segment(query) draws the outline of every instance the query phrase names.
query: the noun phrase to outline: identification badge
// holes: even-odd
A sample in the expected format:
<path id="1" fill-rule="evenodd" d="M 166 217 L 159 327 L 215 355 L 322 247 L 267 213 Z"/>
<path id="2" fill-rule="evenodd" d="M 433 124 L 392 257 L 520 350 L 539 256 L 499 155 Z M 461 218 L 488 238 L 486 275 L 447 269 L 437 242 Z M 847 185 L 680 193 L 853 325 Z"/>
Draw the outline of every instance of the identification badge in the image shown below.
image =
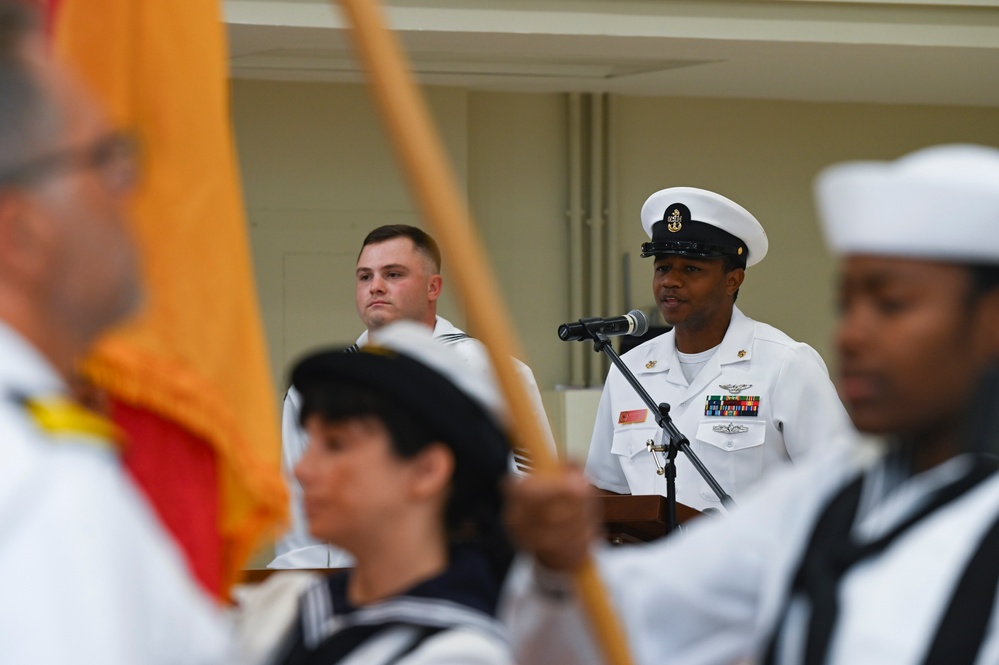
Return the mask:
<path id="1" fill-rule="evenodd" d="M 647 420 L 648 410 L 646 409 L 637 409 L 639 410 L 622 411 L 619 416 L 618 424 L 629 424 L 642 423 Z"/>
<path id="2" fill-rule="evenodd" d="M 709 416 L 734 417 L 757 417 L 759 408 L 760 396 L 726 395 L 708 396 L 706 400 L 704 415 Z"/>

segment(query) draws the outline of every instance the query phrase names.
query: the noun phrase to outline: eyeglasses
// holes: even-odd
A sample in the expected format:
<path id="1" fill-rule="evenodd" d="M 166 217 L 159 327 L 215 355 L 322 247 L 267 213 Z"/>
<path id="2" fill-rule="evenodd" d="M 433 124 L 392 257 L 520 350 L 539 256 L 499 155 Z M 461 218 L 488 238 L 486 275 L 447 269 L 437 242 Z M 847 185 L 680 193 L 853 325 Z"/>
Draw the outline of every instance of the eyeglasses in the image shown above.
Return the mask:
<path id="1" fill-rule="evenodd" d="M 117 191 L 123 191 L 134 185 L 138 172 L 137 160 L 138 150 L 138 143 L 132 135 L 124 132 L 111 132 L 98 139 L 88 146 L 64 150 L 39 157 L 20 166 L 0 173 L 0 185 L 30 184 L 64 171 L 79 169 L 92 169 L 98 172 L 108 188 Z"/>

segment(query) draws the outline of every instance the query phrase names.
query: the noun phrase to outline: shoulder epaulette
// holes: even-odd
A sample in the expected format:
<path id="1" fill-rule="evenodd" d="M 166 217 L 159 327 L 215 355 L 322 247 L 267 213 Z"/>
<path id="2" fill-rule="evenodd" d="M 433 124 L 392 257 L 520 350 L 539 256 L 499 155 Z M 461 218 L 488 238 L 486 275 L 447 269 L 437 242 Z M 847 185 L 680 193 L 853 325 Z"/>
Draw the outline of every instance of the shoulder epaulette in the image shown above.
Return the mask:
<path id="1" fill-rule="evenodd" d="M 17 398 L 37 426 L 46 433 L 54 437 L 65 436 L 79 436 L 94 444 L 114 448 L 120 448 L 125 439 L 122 431 L 115 424 L 105 417 L 69 399 L 61 397 L 38 399 L 22 397 Z"/>

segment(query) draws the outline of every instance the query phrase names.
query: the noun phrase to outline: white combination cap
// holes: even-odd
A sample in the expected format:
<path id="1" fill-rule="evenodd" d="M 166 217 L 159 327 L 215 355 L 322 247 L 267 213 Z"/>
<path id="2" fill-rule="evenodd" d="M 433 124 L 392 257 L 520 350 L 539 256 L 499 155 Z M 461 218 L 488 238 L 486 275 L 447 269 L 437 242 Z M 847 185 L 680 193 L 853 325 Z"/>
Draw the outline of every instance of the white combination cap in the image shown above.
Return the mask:
<path id="1" fill-rule="evenodd" d="M 891 162 L 852 162 L 834 165 L 821 172 L 816 182 L 816 199 L 827 242 L 834 253 L 905 256 L 963 263 L 999 264 L 999 149 L 976 145 L 941 145 L 920 150 Z"/>
<path id="2" fill-rule="evenodd" d="M 642 245 L 642 257 L 675 254 L 697 258 L 720 258 L 727 255 L 736 258 L 743 267 L 755 265 L 763 259 L 768 249 L 768 239 L 762 226 L 750 212 L 732 200 L 711 191 L 689 187 L 673 187 L 656 192 L 646 200 L 641 213 L 643 226 L 652 241 Z"/>

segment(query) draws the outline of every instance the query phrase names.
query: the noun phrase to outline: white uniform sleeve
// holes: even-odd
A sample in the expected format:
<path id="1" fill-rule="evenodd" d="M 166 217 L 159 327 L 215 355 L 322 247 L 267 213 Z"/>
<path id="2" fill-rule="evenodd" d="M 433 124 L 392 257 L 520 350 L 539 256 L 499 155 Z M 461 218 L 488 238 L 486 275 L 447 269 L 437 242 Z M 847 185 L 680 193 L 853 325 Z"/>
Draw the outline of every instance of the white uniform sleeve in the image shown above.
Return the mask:
<path id="1" fill-rule="evenodd" d="M 549 421 L 547 417 L 533 371 L 524 363 L 514 358 L 514 362 L 529 398 L 534 413 L 548 447 L 553 456 L 557 457 L 557 450 Z M 458 342 L 447 345 L 467 362 L 478 368 L 486 368 L 495 375 L 486 347 L 477 339 L 467 337 Z M 511 472 L 520 474 L 530 470 L 531 463 L 520 455 L 515 455 L 511 457 L 510 468 Z"/>
<path id="2" fill-rule="evenodd" d="M 246 665 L 276 662 L 276 654 L 299 615 L 301 596 L 312 586 L 323 581 L 323 577 L 310 572 L 298 571 L 284 571 L 271 575 L 261 583 L 238 585 L 232 590 L 236 606 L 231 610 L 242 659 Z"/>
<path id="3" fill-rule="evenodd" d="M 532 406 L 536 418 L 541 429 L 544 440 L 553 458 L 557 458 L 557 449 L 551 427 L 544 408 L 540 392 L 533 372 L 528 365 L 516 359 L 516 365 L 520 374 Z"/>
<path id="4" fill-rule="evenodd" d="M 519 557 L 515 562 L 505 582 L 499 610 L 501 619 L 507 624 L 513 641 L 515 659 L 522 665 L 557 663 L 561 665 L 603 665 L 605 661 L 601 657 L 572 591 L 572 582 L 568 576 L 554 575 L 541 569 L 529 557 Z"/>
<path id="5" fill-rule="evenodd" d="M 483 633 L 468 629 L 449 629 L 441 632 L 429 638 L 409 655 L 398 660 L 398 665 L 515 665 L 509 645 Z"/>
<path id="6" fill-rule="evenodd" d="M 847 439 L 847 434 L 853 430 L 849 418 L 828 375 L 826 367 L 818 353 L 807 344 L 799 344 L 792 351 L 782 367 L 772 398 L 772 412 L 775 423 L 782 432 L 786 451 L 792 461 L 799 462 L 819 445 L 837 445 Z"/>
<path id="7" fill-rule="evenodd" d="M 308 525 L 304 515 L 302 489 L 294 475 L 294 468 L 305 452 L 308 442 L 307 435 L 299 423 L 300 403 L 301 397 L 293 385 L 285 395 L 282 414 L 282 472 L 289 491 L 289 511 L 291 522 L 289 530 L 275 544 L 275 554 L 279 557 L 293 551 L 323 544 L 309 536 Z"/>
<path id="8" fill-rule="evenodd" d="M 599 488 L 621 494 L 630 494 L 630 488 L 617 455 L 612 452 L 612 446 L 614 435 L 614 423 L 612 411 L 611 382 L 618 370 L 612 366 L 605 382 L 599 404 L 585 468 L 585 472 L 592 484 Z"/>
<path id="9" fill-rule="evenodd" d="M 784 468 L 761 493 L 727 517 L 701 517 L 689 523 L 688 532 L 649 544 L 598 548 L 596 562 L 637 664 L 675 663 L 697 665 L 752 661 L 765 649 L 775 621 L 782 609 L 788 580 L 795 570 L 816 515 L 832 492 L 841 487 L 852 465 L 842 459 L 843 448 L 837 458 L 822 456 L 806 465 Z M 596 648 L 567 578 L 539 569 L 531 560 L 520 559 L 508 577 L 501 602 L 502 618 L 510 629 L 518 664 L 597 664 Z"/>
<path id="10" fill-rule="evenodd" d="M 636 663 L 679 663 L 697 665 L 740 662 L 755 651 L 754 630 L 761 589 L 760 558 L 749 540 L 727 537 L 716 528 L 710 542 L 694 542 L 692 533 L 681 540 L 667 539 L 651 545 L 603 548 L 596 554 L 598 567 Z M 502 607 L 504 620 L 509 622 L 518 663 L 598 664 L 603 662 L 572 590 L 562 599 L 552 592 L 554 575 L 533 567 L 512 576 L 506 588 L 509 594 Z"/>
<path id="11" fill-rule="evenodd" d="M 141 495 L 121 473 L 115 462 L 101 456 L 102 451 L 65 449 L 45 461 L 45 475 L 20 505 L 7 507 L 17 509 L 18 520 L 3 524 L 8 542 L 0 547 L 0 662 L 9 663 L 115 665 L 191 663 L 197 665 L 230 662 L 236 652 L 231 626 L 220 610 L 189 575 L 179 550 L 163 531 Z M 60 446 L 88 445 L 61 442 Z"/>

